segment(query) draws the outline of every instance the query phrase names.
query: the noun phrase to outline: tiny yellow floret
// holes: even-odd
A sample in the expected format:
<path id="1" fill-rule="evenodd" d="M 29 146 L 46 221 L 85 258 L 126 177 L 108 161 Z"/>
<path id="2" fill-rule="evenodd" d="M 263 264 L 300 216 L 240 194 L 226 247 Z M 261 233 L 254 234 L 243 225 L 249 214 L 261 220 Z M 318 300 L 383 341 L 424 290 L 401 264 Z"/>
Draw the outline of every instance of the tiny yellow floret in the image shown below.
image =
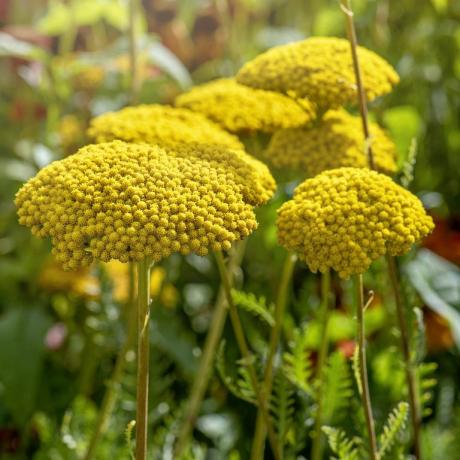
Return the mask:
<path id="1" fill-rule="evenodd" d="M 233 78 L 223 78 L 200 85 L 177 97 L 175 103 L 179 107 L 184 107 L 204 115 L 217 123 L 230 132 L 237 133 L 265 132 L 270 133 L 284 128 L 301 126 L 308 123 L 315 118 L 315 106 L 308 101 L 303 100 L 301 105 L 292 99 L 276 92 L 255 89 L 239 84 Z"/>
<path id="2" fill-rule="evenodd" d="M 170 147 L 166 150 L 157 146 L 114 141 L 86 146 L 73 155 L 48 165 L 18 190 L 16 201 L 20 223 L 31 228 L 33 234 L 40 237 L 51 237 L 55 257 L 67 270 L 89 265 L 95 259 L 106 262 L 113 259 L 123 262 L 143 260 L 147 255 L 157 262 L 174 252 L 205 254 L 210 250 L 228 249 L 232 243 L 249 235 L 257 226 L 253 206 L 267 200 L 271 195 L 266 187 L 270 176 L 264 165 L 243 152 L 225 151 L 225 147 L 194 145 Z"/>
<path id="3" fill-rule="evenodd" d="M 275 47 L 258 56 L 253 60 L 244 65 L 237 75 L 237 82 L 255 88 L 284 93 L 296 98 L 306 98 L 316 104 L 321 111 L 349 104 L 357 104 L 357 89 L 350 47 L 348 40 L 332 37 L 313 37 L 305 40 Z M 358 53 L 365 91 L 368 101 L 372 100 L 391 91 L 393 86 L 399 82 L 399 78 L 396 72 L 390 64 L 375 53 L 363 47 L 358 47 Z"/>
<path id="4" fill-rule="evenodd" d="M 206 143 L 216 145 L 223 145 L 233 148 L 243 148 L 237 137 L 225 131 L 219 126 L 202 115 L 183 108 L 175 108 L 164 105 L 151 104 L 124 108 L 116 112 L 109 112 L 91 120 L 87 135 L 97 143 L 115 140 L 121 140 L 127 142 L 161 145 L 174 145 L 178 143 Z"/>
<path id="5" fill-rule="evenodd" d="M 285 168 L 312 177 L 326 170 L 342 167 L 367 167 L 368 159 L 366 154 L 361 119 L 348 113 L 342 109 L 328 111 L 315 126 L 302 128 L 290 128 L 278 131 L 272 137 L 264 155 L 268 162 L 277 168 Z M 377 123 L 370 123 L 371 138 L 370 142 L 376 167 L 382 173 L 391 174 L 397 171 L 396 160 L 397 153 L 395 145 Z"/>
<path id="6" fill-rule="evenodd" d="M 412 246 L 430 233 L 434 227 L 432 218 L 427 215 L 420 200 L 414 195 L 391 180 L 388 176 L 363 168 L 340 168 L 324 172 L 313 178 L 305 181 L 297 187 L 293 199 L 282 205 L 278 212 L 277 224 L 279 243 L 289 250 L 296 252 L 307 264 L 313 272 L 331 269 L 337 271 L 340 277 L 347 278 L 353 274 L 364 273 L 373 261 L 387 253 L 396 256 L 408 252 Z"/>

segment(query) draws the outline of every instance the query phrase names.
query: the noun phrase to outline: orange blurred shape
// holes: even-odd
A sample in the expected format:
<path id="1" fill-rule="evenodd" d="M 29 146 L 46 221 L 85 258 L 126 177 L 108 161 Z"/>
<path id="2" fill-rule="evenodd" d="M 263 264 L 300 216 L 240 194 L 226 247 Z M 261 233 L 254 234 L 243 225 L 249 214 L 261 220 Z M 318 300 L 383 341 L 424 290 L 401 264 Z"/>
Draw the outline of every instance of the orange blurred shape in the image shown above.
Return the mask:
<path id="1" fill-rule="evenodd" d="M 457 217 L 450 220 L 437 218 L 434 219 L 436 225 L 434 231 L 425 240 L 423 244 L 424 246 L 444 258 L 456 264 L 460 264 L 460 218 Z"/>
<path id="2" fill-rule="evenodd" d="M 354 340 L 343 340 L 338 342 L 337 342 L 336 346 L 338 351 L 342 353 L 346 358 L 351 358 L 353 355 L 355 350 L 356 344 Z"/>
<path id="3" fill-rule="evenodd" d="M 454 346 L 454 341 L 450 327 L 447 321 L 441 316 L 427 308 L 424 311 L 424 319 L 426 335 L 427 352 L 434 353 L 447 350 Z"/>

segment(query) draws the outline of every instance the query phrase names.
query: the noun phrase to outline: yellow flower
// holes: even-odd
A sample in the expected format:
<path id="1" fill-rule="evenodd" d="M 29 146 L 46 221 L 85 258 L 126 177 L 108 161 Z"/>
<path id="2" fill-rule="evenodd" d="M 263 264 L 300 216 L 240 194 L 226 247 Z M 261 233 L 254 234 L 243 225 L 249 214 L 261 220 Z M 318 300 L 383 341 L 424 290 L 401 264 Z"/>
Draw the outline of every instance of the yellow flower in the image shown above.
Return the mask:
<path id="1" fill-rule="evenodd" d="M 237 82 L 256 88 L 284 93 L 296 98 L 306 98 L 315 103 L 323 111 L 329 108 L 334 108 L 348 104 L 355 104 L 357 100 L 357 94 L 350 47 L 348 40 L 331 37 L 314 37 L 301 41 L 276 47 L 271 49 L 244 65 L 237 75 Z M 366 95 L 369 101 L 390 92 L 393 85 L 398 83 L 399 77 L 393 68 L 382 58 L 373 52 L 362 47 L 357 47 Z"/>
<path id="2" fill-rule="evenodd" d="M 239 140 L 202 115 L 189 110 L 154 104 L 155 105 L 143 105 L 125 108 L 117 112 L 109 112 L 93 119 L 88 130 L 88 136 L 96 142 L 105 142 L 113 140 L 122 140 L 127 142 L 157 144 L 198 143 L 205 143 L 217 145 L 223 145 L 234 148 L 243 148 Z"/>
<path id="3" fill-rule="evenodd" d="M 315 118 L 315 108 L 309 101 L 303 101 L 302 107 L 295 101 L 278 93 L 250 88 L 239 84 L 233 79 L 227 79 L 220 79 L 200 85 L 177 97 L 175 103 L 178 107 L 184 107 L 203 114 L 230 132 L 239 133 L 258 131 L 271 133 L 279 129 L 304 125 Z"/>
<path id="4" fill-rule="evenodd" d="M 342 278 L 347 278 L 351 275 L 365 272 L 372 262 L 386 253 L 393 255 L 401 255 L 409 251 L 412 245 L 430 233 L 434 227 L 433 221 L 425 212 L 419 199 L 384 175 L 364 168 L 340 168 L 321 173 L 317 176 L 302 183 L 296 190 L 293 199 L 285 203 L 278 211 L 277 223 L 279 240 L 282 245 L 298 254 L 301 259 L 305 261 L 313 272 L 319 270 L 323 272 L 330 268 L 336 270 Z"/>
<path id="5" fill-rule="evenodd" d="M 360 118 L 351 115 L 344 110 L 329 110 L 316 125 L 310 128 L 290 128 L 278 131 L 273 135 L 265 154 L 266 159 L 277 168 L 287 168 L 314 176 L 325 170 L 348 166 L 357 167 L 367 167 L 368 159 L 365 150 L 364 137 Z M 396 155 L 396 147 L 381 128 L 375 123 L 370 123 L 371 143 L 376 168 L 381 172 L 389 174 L 394 173 L 397 169 L 395 161 Z"/>
<path id="6" fill-rule="evenodd" d="M 77 72 L 74 78 L 74 83 L 75 89 L 85 91 L 91 91 L 95 89 L 100 85 L 103 80 L 105 76 L 105 72 L 103 68 L 96 66 L 92 66 L 84 68 Z"/>
<path id="7" fill-rule="evenodd" d="M 84 133 L 84 126 L 82 122 L 79 118 L 74 115 L 69 114 L 62 117 L 59 124 L 58 130 L 61 144 L 65 150 L 71 147 L 79 144 L 82 140 Z"/>
<path id="8" fill-rule="evenodd" d="M 232 243 L 249 235 L 257 227 L 253 207 L 265 200 L 257 194 L 269 194 L 264 187 L 263 165 L 256 169 L 257 161 L 242 152 L 228 150 L 223 147 L 199 145 L 180 146 L 168 152 L 157 146 L 114 141 L 85 147 L 64 160 L 54 162 L 43 169 L 20 189 L 15 197 L 20 223 L 29 227 L 35 236 L 52 238 L 54 256 L 67 270 L 89 265 L 95 258 L 106 262 L 113 259 L 123 262 L 143 260 L 147 255 L 157 262 L 174 252 L 205 254 L 211 249 L 216 251 L 229 249 Z"/>

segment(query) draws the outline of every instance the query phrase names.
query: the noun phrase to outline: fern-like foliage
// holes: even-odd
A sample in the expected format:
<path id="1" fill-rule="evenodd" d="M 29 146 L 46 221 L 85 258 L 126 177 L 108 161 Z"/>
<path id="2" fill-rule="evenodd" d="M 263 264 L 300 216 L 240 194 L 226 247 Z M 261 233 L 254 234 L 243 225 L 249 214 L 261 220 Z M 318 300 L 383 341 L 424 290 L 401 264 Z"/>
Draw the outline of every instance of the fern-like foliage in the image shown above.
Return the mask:
<path id="1" fill-rule="evenodd" d="M 418 367 L 419 382 L 420 394 L 420 401 L 422 416 L 425 417 L 431 415 L 432 409 L 429 405 L 433 399 L 433 391 L 438 381 L 433 377 L 433 375 L 437 368 L 437 364 L 432 362 L 433 363 L 421 363 Z"/>
<path id="2" fill-rule="evenodd" d="M 353 354 L 352 359 L 352 367 L 354 376 L 357 386 L 359 394 L 362 395 L 363 391 L 363 386 L 361 376 L 361 369 L 359 359 L 359 354 L 360 350 L 358 344 L 356 344 Z"/>
<path id="3" fill-rule="evenodd" d="M 405 427 L 407 421 L 409 406 L 406 402 L 400 402 L 397 406 L 389 415 L 379 439 L 379 458 L 382 459 L 388 454 L 397 441 L 398 436 Z"/>
<path id="4" fill-rule="evenodd" d="M 255 294 L 232 289 L 232 297 L 235 304 L 240 308 L 244 310 L 258 318 L 271 327 L 274 325 L 273 306 L 268 306 L 265 297 L 261 297 L 257 298 Z"/>
<path id="5" fill-rule="evenodd" d="M 285 440 L 289 430 L 293 427 L 294 421 L 294 387 L 281 368 L 275 374 L 273 384 L 273 389 L 270 404 L 270 410 L 277 430 L 279 441 L 281 446 L 285 445 Z"/>
<path id="6" fill-rule="evenodd" d="M 133 431 L 135 427 L 136 424 L 135 420 L 131 420 L 127 425 L 125 431 L 125 440 L 126 444 L 131 460 L 135 460 L 134 449 L 132 441 L 133 435 Z"/>
<path id="7" fill-rule="evenodd" d="M 305 393 L 311 395 L 313 391 L 311 383 L 312 371 L 312 364 L 310 354 L 306 347 L 306 336 L 305 329 L 295 329 L 293 335 L 293 340 L 290 347 L 290 350 L 284 353 L 283 358 L 283 367 L 284 373 L 289 381 L 300 390 Z"/>
<path id="8" fill-rule="evenodd" d="M 332 457 L 336 460 L 359 460 L 359 452 L 356 443 L 356 439 L 349 439 L 346 434 L 343 430 L 327 426 L 325 426 L 322 428 L 327 437 L 329 445 L 333 453 L 337 455 L 337 457 Z"/>
<path id="9" fill-rule="evenodd" d="M 407 157 L 401 169 L 400 177 L 400 181 L 401 185 L 405 188 L 409 188 L 409 187 L 413 180 L 414 176 L 414 172 L 417 156 L 418 149 L 417 146 L 417 142 L 416 138 L 413 138 L 409 147 L 409 151 L 408 152 Z"/>
<path id="10" fill-rule="evenodd" d="M 335 352 L 330 355 L 326 371 L 326 386 L 324 394 L 324 403 L 323 416 L 325 421 L 330 422 L 334 416 L 336 419 L 348 405 L 353 394 L 351 373 L 349 364 L 341 352 Z"/>
<path id="11" fill-rule="evenodd" d="M 242 365 L 238 363 L 238 374 L 236 378 L 232 378 L 227 371 L 225 355 L 225 341 L 223 340 L 220 344 L 216 357 L 216 367 L 220 377 L 227 388 L 233 395 L 252 404 L 257 405 L 256 397 L 247 369 Z"/>

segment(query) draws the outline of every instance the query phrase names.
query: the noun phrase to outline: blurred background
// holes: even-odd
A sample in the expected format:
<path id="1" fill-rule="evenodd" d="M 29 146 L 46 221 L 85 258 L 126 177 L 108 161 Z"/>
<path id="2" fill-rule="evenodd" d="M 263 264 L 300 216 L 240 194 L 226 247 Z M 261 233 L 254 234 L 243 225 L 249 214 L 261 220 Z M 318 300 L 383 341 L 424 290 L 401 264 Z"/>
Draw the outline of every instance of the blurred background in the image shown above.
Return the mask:
<path id="1" fill-rule="evenodd" d="M 13 199 L 20 185 L 51 161 L 67 156 L 86 143 L 85 130 L 91 117 L 129 103 L 128 6 L 124 0 L 0 0 L 0 459 L 78 459 L 83 453 L 123 335 L 123 307 L 128 295 L 128 272 L 123 264 L 111 263 L 75 273 L 63 272 L 50 257 L 50 243 L 36 239 L 18 224 Z M 426 403 L 424 437 L 427 459 L 460 459 L 460 434 L 459 367 L 460 327 L 460 2 L 453 0 L 353 0 L 359 42 L 385 57 L 397 70 L 402 80 L 393 93 L 372 105 L 372 116 L 386 128 L 398 145 L 401 166 L 416 143 L 417 155 L 412 188 L 436 219 L 436 231 L 403 264 L 409 298 L 418 311 L 421 359 L 430 364 L 434 384 Z M 336 0 L 144 0 L 139 3 L 138 33 L 141 87 L 139 101 L 171 103 L 176 95 L 195 84 L 235 73 L 243 63 L 269 47 L 314 35 L 345 36 L 345 20 Z M 212 258 L 172 257 L 153 270 L 152 290 L 155 300 L 152 336 L 152 419 L 156 428 L 153 442 L 160 449 L 153 458 L 171 458 L 171 436 L 196 370 L 201 347 L 208 327 L 219 282 Z M 247 458 L 255 416 L 253 408 L 233 396 L 218 378 L 214 378 L 194 435 L 198 458 Z M 384 301 L 389 294 L 378 263 L 365 280 L 380 298 L 370 313 L 370 364 L 377 416 L 386 413 L 403 394 L 403 371 L 399 361 L 392 318 Z M 277 246 L 273 220 L 283 194 L 259 211 L 260 229 L 250 238 L 248 252 L 238 277 L 238 286 L 272 302 L 285 252 Z M 287 335 L 305 321 L 311 328 L 306 345 L 316 352 L 315 314 L 318 304 L 318 278 L 299 265 L 295 270 L 293 299 L 285 326 Z M 126 371 L 112 423 L 96 458 L 128 459 L 123 433 L 134 412 L 135 376 L 132 364 Z M 349 358 L 353 345 L 354 330 L 344 287 L 336 280 L 337 305 L 332 335 L 333 347 Z M 268 332 L 249 313 L 244 316 L 254 350 L 262 348 Z M 225 334 L 235 354 L 231 330 L 227 327 Z M 307 458 L 301 447 L 295 458 Z M 301 423 L 310 424 L 307 414 Z"/>

